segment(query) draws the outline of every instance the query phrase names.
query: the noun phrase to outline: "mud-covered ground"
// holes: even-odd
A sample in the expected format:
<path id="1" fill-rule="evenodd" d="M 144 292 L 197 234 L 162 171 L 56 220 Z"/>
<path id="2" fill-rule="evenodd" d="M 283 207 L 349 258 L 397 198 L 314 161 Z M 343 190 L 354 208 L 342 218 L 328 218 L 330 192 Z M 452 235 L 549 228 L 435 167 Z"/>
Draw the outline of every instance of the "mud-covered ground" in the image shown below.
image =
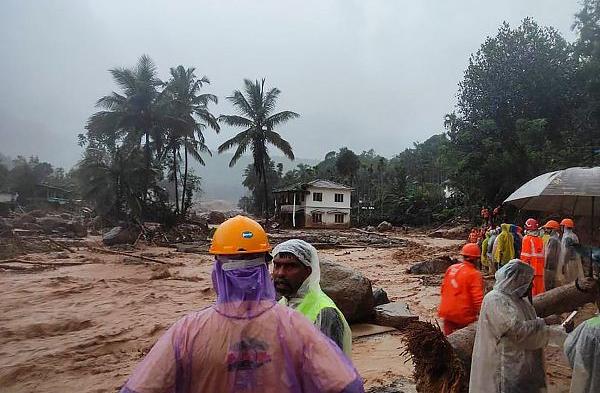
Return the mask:
<path id="1" fill-rule="evenodd" d="M 57 253 L 31 254 L 20 259 L 49 263 L 76 264 L 48 269 L 33 268 L 29 271 L 0 270 L 0 384 L 2 392 L 116 392 L 134 367 L 168 326 L 185 314 L 207 306 L 215 299 L 210 280 L 212 262 L 209 255 L 177 253 L 172 249 L 139 245 L 137 252 L 148 257 L 168 261 L 170 265 L 162 265 L 122 256 L 93 252 L 86 247 L 79 247 L 75 253 Z M 374 288 L 384 288 L 392 301 L 405 301 L 421 319 L 434 320 L 439 297 L 440 275 L 418 276 L 406 274 L 406 269 L 415 262 L 441 255 L 457 253 L 461 241 L 428 238 L 421 235 L 402 234 L 397 236 L 411 240 L 402 247 L 381 249 L 367 248 L 322 250 L 322 256 L 356 268 L 372 280 Z M 415 392 L 411 381 L 412 365 L 401 356 L 403 346 L 398 333 L 387 333 L 356 339 L 353 344 L 353 360 L 368 388 L 391 385 L 385 392 Z M 548 355 L 548 372 L 551 384 L 549 392 L 568 392 L 569 370 L 559 350 L 549 350 Z M 99 238 L 88 237 L 88 244 L 99 247 Z"/>

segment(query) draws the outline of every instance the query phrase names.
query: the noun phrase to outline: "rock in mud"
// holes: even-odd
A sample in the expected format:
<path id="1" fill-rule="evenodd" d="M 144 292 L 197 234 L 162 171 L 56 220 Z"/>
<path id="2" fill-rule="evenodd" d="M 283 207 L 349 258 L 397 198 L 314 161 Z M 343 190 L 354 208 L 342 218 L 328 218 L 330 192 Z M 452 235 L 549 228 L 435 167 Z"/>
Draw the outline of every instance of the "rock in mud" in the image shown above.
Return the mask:
<path id="1" fill-rule="evenodd" d="M 386 221 L 382 221 L 377 227 L 377 230 L 380 232 L 390 231 L 393 228 L 392 224 Z"/>
<path id="2" fill-rule="evenodd" d="M 387 294 L 385 290 L 381 288 L 379 288 L 373 291 L 374 305 L 375 306 L 377 306 L 385 304 L 390 303 L 390 301 Z"/>
<path id="3" fill-rule="evenodd" d="M 326 260 L 321 260 L 321 287 L 326 294 L 335 302 L 337 306 L 342 312 L 349 323 L 371 320 L 373 313 L 374 302 L 372 288 L 370 280 L 354 269 Z"/>
<path id="4" fill-rule="evenodd" d="M 25 230 L 41 232 L 43 231 L 43 228 L 39 225 L 35 223 L 31 223 L 27 222 L 20 225 L 20 229 L 25 229 Z"/>
<path id="5" fill-rule="evenodd" d="M 111 229 L 109 232 L 105 233 L 102 240 L 105 245 L 129 244 L 133 244 L 139 235 L 140 231 L 138 227 L 128 227 L 126 228 L 118 226 Z"/>
<path id="6" fill-rule="evenodd" d="M 76 237 L 86 237 L 87 235 L 87 229 L 84 225 L 77 221 L 71 221 L 67 222 L 67 230 L 74 233 Z"/>
<path id="7" fill-rule="evenodd" d="M 461 225 L 448 229 L 439 229 L 427 235 L 430 237 L 442 238 L 458 240 L 464 239 L 466 241 L 470 232 L 471 228 L 466 225 Z"/>
<path id="8" fill-rule="evenodd" d="M 210 211 L 208 215 L 208 223 L 210 224 L 217 225 L 223 223 L 226 219 L 226 217 L 224 213 L 219 211 Z"/>
<path id="9" fill-rule="evenodd" d="M 24 224 L 29 223 L 36 223 L 36 219 L 33 215 L 25 213 L 27 214 L 22 214 L 22 215 L 13 220 L 13 223 L 14 227 L 19 228 Z"/>
<path id="10" fill-rule="evenodd" d="M 178 252 L 189 253 L 206 253 L 208 250 L 206 243 L 176 243 L 175 246 Z"/>
<path id="11" fill-rule="evenodd" d="M 411 313 L 407 304 L 402 302 L 393 302 L 375 307 L 375 322 L 379 325 L 393 327 L 400 330 L 406 326 L 410 322 L 418 320 L 418 316 Z"/>
<path id="12" fill-rule="evenodd" d="M 443 256 L 437 258 L 420 262 L 410 267 L 407 272 L 411 274 L 434 274 L 445 273 L 446 269 L 453 264 L 459 261 L 454 259 L 448 256 Z"/>

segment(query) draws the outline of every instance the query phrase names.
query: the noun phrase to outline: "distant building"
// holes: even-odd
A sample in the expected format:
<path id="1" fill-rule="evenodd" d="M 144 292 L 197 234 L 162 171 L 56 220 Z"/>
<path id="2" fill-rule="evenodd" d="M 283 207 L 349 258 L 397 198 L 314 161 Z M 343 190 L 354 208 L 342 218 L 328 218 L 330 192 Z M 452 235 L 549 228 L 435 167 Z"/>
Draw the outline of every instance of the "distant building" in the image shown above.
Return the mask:
<path id="1" fill-rule="evenodd" d="M 31 202 L 39 204 L 64 205 L 72 201 L 71 196 L 72 192 L 68 190 L 58 187 L 52 186 L 45 184 L 37 184 L 35 187 L 35 193 L 33 197 L 29 198 Z"/>
<path id="2" fill-rule="evenodd" d="M 277 207 L 276 211 L 281 221 L 285 226 L 294 227 L 320 227 L 337 228 L 350 226 L 351 196 L 352 188 L 332 181 L 318 179 L 307 183 L 296 184 L 288 187 L 274 190 Z"/>

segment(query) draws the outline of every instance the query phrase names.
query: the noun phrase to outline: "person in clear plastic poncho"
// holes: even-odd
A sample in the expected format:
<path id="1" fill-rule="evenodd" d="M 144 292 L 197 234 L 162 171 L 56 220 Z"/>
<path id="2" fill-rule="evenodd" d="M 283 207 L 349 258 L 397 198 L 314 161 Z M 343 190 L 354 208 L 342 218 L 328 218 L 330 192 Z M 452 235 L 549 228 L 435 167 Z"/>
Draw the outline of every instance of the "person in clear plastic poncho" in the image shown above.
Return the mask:
<path id="1" fill-rule="evenodd" d="M 573 231 L 574 225 L 573 220 L 567 218 L 562 220 L 560 224 L 563 230 L 563 234 L 561 240 L 561 249 L 556 277 L 557 286 L 574 282 L 578 278 L 583 278 L 584 274 L 580 255 L 575 250 L 573 246 L 579 244 L 579 238 Z"/>
<path id="2" fill-rule="evenodd" d="M 276 246 L 272 252 L 274 265 L 272 275 L 277 292 L 282 296 L 280 303 L 298 311 L 307 317 L 322 332 L 331 339 L 350 357 L 351 351 L 352 338 L 350 328 L 342 313 L 331 299 L 320 288 L 320 266 L 317 251 L 311 244 L 299 239 L 291 239 Z"/>
<path id="3" fill-rule="evenodd" d="M 541 393 L 546 391 L 546 386 L 543 356 L 543 349 L 551 340 L 560 346 L 566 335 L 563 328 L 547 326 L 542 318 L 537 318 L 535 310 L 527 298 L 531 290 L 534 273 L 533 268 L 517 259 L 513 259 L 496 272 L 496 283 L 493 290 L 484 297 L 476 334 L 471 367 L 469 392 L 476 393 Z"/>
<path id="4" fill-rule="evenodd" d="M 122 389 L 120 393 L 180 393 L 281 392 L 310 393 L 325 392 L 364 393 L 362 381 L 347 357 L 335 345 L 300 314 L 277 303 L 267 264 L 270 247 L 265 232 L 259 224 L 245 217 L 238 216 L 223 222 L 214 234 L 210 252 L 216 255 L 212 276 L 217 299 L 215 304 L 203 310 L 185 316 L 168 329 L 135 370 Z"/>
<path id="5" fill-rule="evenodd" d="M 564 345 L 564 352 L 573 371 L 571 382 L 570 393 L 593 393 L 600 392 L 600 315 L 598 315 L 580 324 L 567 338 Z M 600 308 L 600 302 L 597 302 L 598 307 Z"/>

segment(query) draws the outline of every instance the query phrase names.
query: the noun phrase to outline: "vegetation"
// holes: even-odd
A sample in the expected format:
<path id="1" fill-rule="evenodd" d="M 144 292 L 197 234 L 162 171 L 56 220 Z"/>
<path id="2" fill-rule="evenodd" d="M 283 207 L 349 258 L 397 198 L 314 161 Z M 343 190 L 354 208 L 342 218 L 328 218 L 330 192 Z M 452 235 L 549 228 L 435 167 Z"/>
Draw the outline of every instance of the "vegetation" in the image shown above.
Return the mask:
<path id="1" fill-rule="evenodd" d="M 246 129 L 219 146 L 218 151 L 222 153 L 235 147 L 236 150 L 228 166 L 234 166 L 241 156 L 249 149 L 253 158 L 251 169 L 257 177 L 258 182 L 262 183 L 263 188 L 262 192 L 263 198 L 262 212 L 266 218 L 270 209 L 269 198 L 269 184 L 268 167 L 271 163 L 267 144 L 273 145 L 291 160 L 295 159 L 292 148 L 288 141 L 284 140 L 275 128 L 300 115 L 291 111 L 285 111 L 273 113 L 280 90 L 276 88 L 265 91 L 265 79 L 253 82 L 245 78 L 244 82 L 246 95 L 237 90 L 227 99 L 232 102 L 238 111 L 238 115 L 221 115 L 218 120 L 230 126 L 245 128 Z"/>
<path id="2" fill-rule="evenodd" d="M 458 104 L 455 112 L 445 115 L 446 133 L 440 133 L 389 159 L 377 155 L 372 150 L 357 154 L 346 148 L 328 153 L 320 163 L 313 167 L 302 165 L 272 181 L 280 186 L 322 178 L 349 184 L 356 188 L 353 197 L 354 218 L 362 223 L 375 223 L 384 219 L 400 224 L 418 225 L 447 219 L 458 214 L 475 217 L 483 206 L 496 207 L 512 192 L 529 179 L 546 172 L 573 166 L 600 166 L 600 22 L 600 0 L 584 0 L 582 9 L 576 16 L 574 27 L 578 35 L 576 42 L 570 44 L 553 28 L 540 26 L 529 17 L 514 29 L 507 22 L 501 25 L 496 35 L 487 38 L 476 53 L 472 55 L 458 90 Z M 244 200 L 252 202 L 256 196 L 255 187 L 249 186 L 252 194 Z M 252 185 L 255 180 L 246 176 L 246 182 Z"/>
<path id="3" fill-rule="evenodd" d="M 196 78 L 195 68 L 175 67 L 170 70 L 171 78 L 166 83 L 157 78 L 157 69 L 151 59 L 144 54 L 134 68 L 116 68 L 109 71 L 120 90 L 98 100 L 97 105 L 101 110 L 90 117 L 86 127 L 87 133 L 80 135 L 80 145 L 85 147 L 84 157 L 79 164 L 76 172 L 85 199 L 93 202 L 99 213 L 119 219 L 172 221 L 185 214 L 190 205 L 194 191 L 199 191 L 199 179 L 189 172 L 188 162 L 190 156 L 203 165 L 202 153 L 210 154 L 202 132 L 208 127 L 218 132 L 220 127 L 208 107 L 211 103 L 217 103 L 217 97 L 211 94 L 200 94 L 201 89 L 210 82 L 206 77 Z M 174 201 L 170 200 L 167 188 L 170 182 L 174 187 Z"/>

